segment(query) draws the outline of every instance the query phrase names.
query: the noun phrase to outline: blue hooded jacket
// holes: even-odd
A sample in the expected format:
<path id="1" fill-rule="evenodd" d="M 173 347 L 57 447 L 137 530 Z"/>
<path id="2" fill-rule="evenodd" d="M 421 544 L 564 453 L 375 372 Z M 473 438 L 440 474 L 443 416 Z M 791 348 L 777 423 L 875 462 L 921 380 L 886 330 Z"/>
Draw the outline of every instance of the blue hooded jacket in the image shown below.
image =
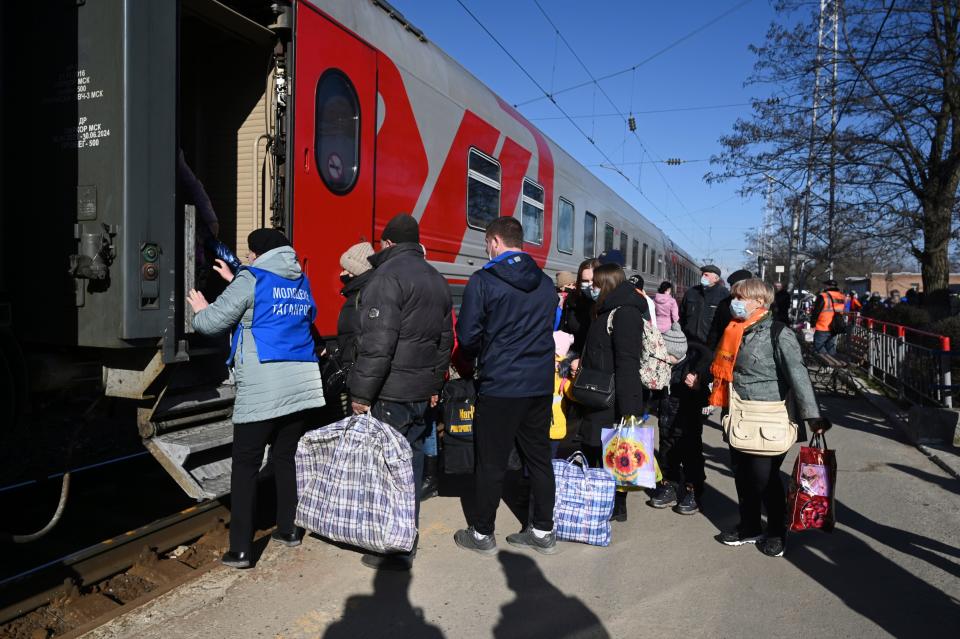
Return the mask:
<path id="1" fill-rule="evenodd" d="M 554 381 L 554 353 L 553 328 L 558 299 L 553 283 L 527 253 L 511 251 L 500 255 L 471 276 L 465 289 L 456 327 L 459 347 L 467 357 L 478 356 L 479 393 L 496 397 L 534 397 L 552 394 Z"/>

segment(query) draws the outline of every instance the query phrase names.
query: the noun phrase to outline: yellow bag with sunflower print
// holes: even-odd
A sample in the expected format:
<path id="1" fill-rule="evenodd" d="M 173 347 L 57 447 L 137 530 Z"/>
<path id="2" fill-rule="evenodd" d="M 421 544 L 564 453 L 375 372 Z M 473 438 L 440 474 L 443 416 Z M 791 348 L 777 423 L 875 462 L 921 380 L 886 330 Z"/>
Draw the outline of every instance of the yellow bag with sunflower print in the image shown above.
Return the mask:
<path id="1" fill-rule="evenodd" d="M 555 369 L 555 377 L 552 412 L 552 418 L 549 436 L 551 440 L 563 440 L 566 436 L 567 431 L 566 418 L 566 412 L 567 405 L 565 399 L 565 393 L 566 387 L 570 385 L 569 380 L 561 377 Z"/>
<path id="2" fill-rule="evenodd" d="M 623 420 L 617 426 L 601 429 L 601 439 L 603 466 L 614 478 L 619 486 L 633 486 L 651 488 L 656 486 L 656 466 L 654 454 L 655 433 L 653 427 L 643 425 L 645 421 L 631 416 Z"/>

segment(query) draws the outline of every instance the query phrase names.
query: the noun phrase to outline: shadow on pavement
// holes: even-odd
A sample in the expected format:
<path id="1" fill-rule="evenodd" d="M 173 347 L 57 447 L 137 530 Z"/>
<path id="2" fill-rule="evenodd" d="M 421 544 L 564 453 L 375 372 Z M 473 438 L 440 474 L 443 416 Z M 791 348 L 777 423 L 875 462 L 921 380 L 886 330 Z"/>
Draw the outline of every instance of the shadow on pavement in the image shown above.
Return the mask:
<path id="1" fill-rule="evenodd" d="M 888 466 L 917 478 L 923 481 L 937 485 L 949 492 L 960 494 L 960 480 L 950 477 L 945 477 L 938 475 L 909 466 L 895 463 L 887 463 Z"/>
<path id="2" fill-rule="evenodd" d="M 342 618 L 329 626 L 323 635 L 324 639 L 362 639 L 366 638 L 427 639 L 444 639 L 445 635 L 438 627 L 430 624 L 424 619 L 422 609 L 413 607 L 409 598 L 409 590 L 412 577 L 410 572 L 376 571 L 373 581 L 374 593 L 367 595 L 353 595 L 346 600 Z"/>
<path id="3" fill-rule="evenodd" d="M 922 536 L 874 522 L 838 502 L 839 527 L 831 534 L 794 534 L 789 539 L 786 557 L 788 561 L 859 614 L 875 623 L 895 637 L 952 636 L 956 631 L 956 621 L 960 612 L 960 602 L 932 584 L 905 569 L 843 528 L 850 528 L 870 537 L 892 549 L 917 557 L 955 576 L 960 575 L 960 565 L 938 556 L 936 551 L 958 556 L 957 549 Z"/>
<path id="4" fill-rule="evenodd" d="M 498 556 L 504 570 L 508 586 L 516 595 L 515 599 L 501 608 L 501 616 L 492 632 L 494 638 L 511 639 L 522 637 L 547 637 L 553 639 L 580 639 L 609 638 L 610 636 L 597 615 L 593 612 L 578 598 L 566 595 L 546 579 L 534 560 L 529 557 L 513 552 L 501 551 Z"/>

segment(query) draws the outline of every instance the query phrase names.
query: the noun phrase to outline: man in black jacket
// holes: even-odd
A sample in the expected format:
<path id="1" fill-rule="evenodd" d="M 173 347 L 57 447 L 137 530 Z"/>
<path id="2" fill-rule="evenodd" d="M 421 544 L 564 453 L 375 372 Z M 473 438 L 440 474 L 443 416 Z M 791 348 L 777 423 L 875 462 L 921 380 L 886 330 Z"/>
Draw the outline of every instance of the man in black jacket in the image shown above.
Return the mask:
<path id="1" fill-rule="evenodd" d="M 728 294 L 717 306 L 711 323 L 711 327 L 707 337 L 706 344 L 710 350 L 715 350 L 728 324 L 733 318 L 732 312 L 730 306 L 733 297 L 729 293 L 729 289 L 724 289 Z M 730 274 L 726 280 L 731 289 L 733 285 L 740 281 L 752 278 L 753 276 L 749 270 L 741 269 Z"/>
<path id="2" fill-rule="evenodd" d="M 692 287 L 687 290 L 680 305 L 679 316 L 681 327 L 688 340 L 692 340 L 708 345 L 708 339 L 718 305 L 729 295 L 728 290 L 720 284 L 721 272 L 717 266 L 711 265 L 706 265 L 701 268 L 701 284 Z"/>
<path id="3" fill-rule="evenodd" d="M 451 295 L 446 280 L 426 261 L 420 244 L 418 222 L 409 215 L 401 214 L 394 217 L 384 228 L 381 238 L 381 251 L 368 259 L 375 269 L 363 292 L 360 302 L 360 331 L 356 362 L 347 378 L 354 414 L 370 411 L 373 416 L 397 429 L 411 443 L 416 494 L 416 515 L 418 521 L 423 465 L 423 445 L 429 429 L 424 414 L 436 403 L 450 359 L 453 340 Z M 411 553 L 385 556 L 365 555 L 362 562 L 370 568 L 409 569 L 416 551 L 415 546 Z"/>
<path id="4" fill-rule="evenodd" d="M 549 436 L 552 402 L 555 347 L 552 336 L 556 299 L 553 284 L 527 253 L 522 252 L 523 232 L 520 222 L 514 217 L 501 217 L 491 223 L 486 230 L 486 248 L 490 260 L 483 268 L 472 275 L 466 287 L 456 327 L 459 347 L 468 356 L 478 355 L 479 382 L 474 421 L 476 460 L 475 478 L 476 506 L 471 527 L 455 532 L 455 541 L 460 547 L 486 555 L 497 553 L 494 525 L 510 453 L 515 441 L 522 453 L 530 476 L 534 501 L 533 522 L 522 532 L 506 536 L 508 543 L 551 555 L 556 549 L 553 515 L 555 492 Z"/>

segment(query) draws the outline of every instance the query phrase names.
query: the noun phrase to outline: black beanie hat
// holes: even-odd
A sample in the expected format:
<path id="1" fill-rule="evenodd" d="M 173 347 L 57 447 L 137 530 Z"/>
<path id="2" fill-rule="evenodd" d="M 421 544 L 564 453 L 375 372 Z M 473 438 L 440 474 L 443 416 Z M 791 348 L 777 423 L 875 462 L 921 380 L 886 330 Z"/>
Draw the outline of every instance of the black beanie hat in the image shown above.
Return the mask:
<path id="1" fill-rule="evenodd" d="M 727 283 L 732 286 L 738 282 L 744 280 L 753 278 L 751 271 L 745 269 L 741 269 L 733 272 L 729 275 L 727 279 Z"/>
<path id="2" fill-rule="evenodd" d="M 420 241 L 419 236 L 419 226 L 417 220 L 408 214 L 398 214 L 391 219 L 384 229 L 381 236 L 381 240 L 388 240 L 394 243 L 401 243 L 408 242 L 417 243 Z"/>
<path id="3" fill-rule="evenodd" d="M 258 256 L 260 256 L 273 249 L 290 245 L 289 241 L 284 234 L 277 230 L 266 228 L 261 228 L 253 231 L 249 234 L 247 239 L 249 250 Z"/>

